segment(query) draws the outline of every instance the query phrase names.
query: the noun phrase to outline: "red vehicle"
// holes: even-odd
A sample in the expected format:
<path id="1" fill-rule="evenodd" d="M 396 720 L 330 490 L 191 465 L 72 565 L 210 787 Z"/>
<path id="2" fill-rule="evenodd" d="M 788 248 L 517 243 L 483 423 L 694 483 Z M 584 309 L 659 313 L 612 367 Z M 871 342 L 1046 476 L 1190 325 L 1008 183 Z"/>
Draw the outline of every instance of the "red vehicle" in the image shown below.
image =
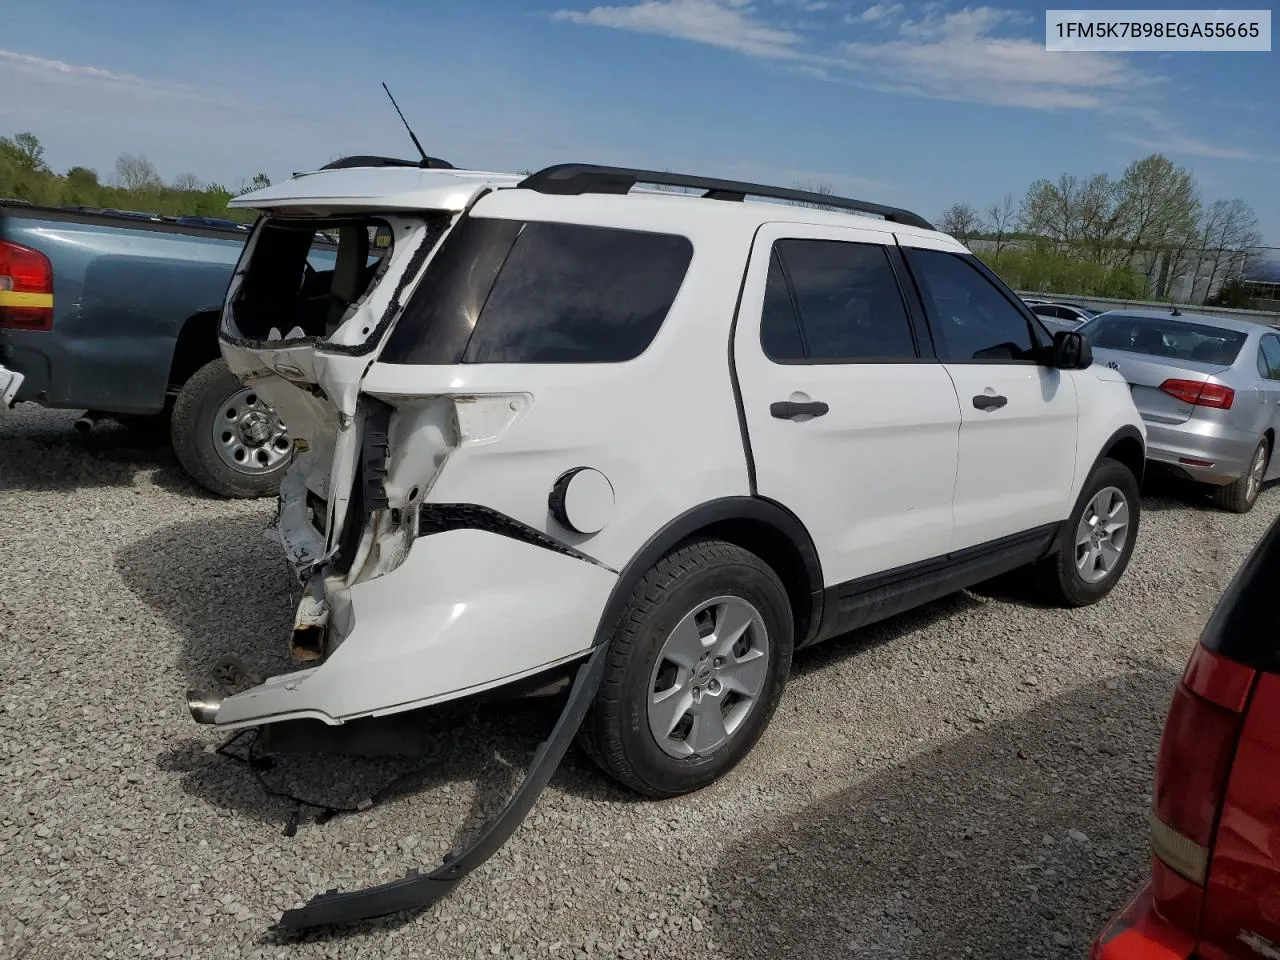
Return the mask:
<path id="1" fill-rule="evenodd" d="M 1223 595 L 1190 658 L 1172 701 L 1160 745 L 1151 810 L 1152 874 L 1150 880 L 1095 940 L 1090 957 L 1100 960 L 1280 960 L 1280 605 L 1275 594 L 1280 581 L 1280 518 L 1269 529 Z"/>

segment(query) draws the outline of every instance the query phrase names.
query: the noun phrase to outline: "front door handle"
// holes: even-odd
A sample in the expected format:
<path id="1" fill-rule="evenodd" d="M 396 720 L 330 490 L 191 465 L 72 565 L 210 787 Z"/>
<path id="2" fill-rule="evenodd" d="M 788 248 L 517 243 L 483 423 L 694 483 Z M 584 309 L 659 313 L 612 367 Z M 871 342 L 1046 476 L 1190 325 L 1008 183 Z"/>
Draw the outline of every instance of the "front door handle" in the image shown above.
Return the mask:
<path id="1" fill-rule="evenodd" d="M 824 415 L 829 411 L 829 406 L 825 402 L 817 401 L 805 402 L 785 401 L 771 402 L 770 413 L 774 418 L 783 419 L 794 419 L 806 415 L 816 417 Z"/>
<path id="2" fill-rule="evenodd" d="M 993 410 L 1001 408 L 1007 404 L 1007 397 L 1000 395 L 979 394 L 974 396 L 972 399 L 973 406 L 977 409 L 982 410 Z"/>

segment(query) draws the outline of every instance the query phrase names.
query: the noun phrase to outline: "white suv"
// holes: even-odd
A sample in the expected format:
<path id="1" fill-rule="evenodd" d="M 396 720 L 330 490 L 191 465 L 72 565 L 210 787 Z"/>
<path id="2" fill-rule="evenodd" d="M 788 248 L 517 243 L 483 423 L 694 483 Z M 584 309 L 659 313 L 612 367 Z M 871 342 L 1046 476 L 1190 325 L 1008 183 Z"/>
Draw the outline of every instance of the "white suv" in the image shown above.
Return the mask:
<path id="1" fill-rule="evenodd" d="M 299 440 L 281 491 L 277 529 L 302 587 L 292 650 L 311 665 L 221 700 L 192 695 L 195 718 L 231 729 L 309 717 L 333 725 L 449 700 L 584 664 L 555 738 L 557 759 L 576 729 L 589 755 L 622 783 L 649 796 L 670 796 L 706 786 L 743 759 L 770 720 L 797 649 L 1022 567 L 1046 598 L 1070 606 L 1099 601 L 1121 577 L 1136 540 L 1145 433 L 1122 376 L 1092 363 L 1087 340 L 1073 332 L 1050 337 L 1028 308 L 961 244 L 904 210 L 822 195 L 649 171 L 563 164 L 522 178 L 360 158 L 254 192 L 232 204 L 263 210 L 229 288 L 220 337 L 231 372 L 267 399 Z"/>

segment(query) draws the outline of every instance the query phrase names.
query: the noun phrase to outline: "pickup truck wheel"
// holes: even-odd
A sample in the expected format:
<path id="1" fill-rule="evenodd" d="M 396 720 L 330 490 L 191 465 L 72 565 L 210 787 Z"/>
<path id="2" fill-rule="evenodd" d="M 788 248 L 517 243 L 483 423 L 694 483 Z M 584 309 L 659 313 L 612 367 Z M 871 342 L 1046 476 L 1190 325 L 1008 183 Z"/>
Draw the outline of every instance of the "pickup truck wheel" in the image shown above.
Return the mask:
<path id="1" fill-rule="evenodd" d="M 220 358 L 201 367 L 181 388 L 172 413 L 171 440 L 176 454 L 184 469 L 203 487 L 225 497 L 252 498 L 275 495 L 290 460 L 291 444 L 284 423 L 254 390 L 239 383 Z"/>
<path id="2" fill-rule="evenodd" d="M 1043 599 L 1057 606 L 1076 607 L 1092 604 L 1106 596 L 1120 579 L 1131 557 L 1138 531 L 1141 506 L 1139 486 L 1134 474 L 1120 462 L 1106 458 L 1101 460 L 1084 484 L 1075 507 L 1062 530 L 1059 550 L 1032 568 L 1033 581 Z"/>
<path id="3" fill-rule="evenodd" d="M 612 639 L 602 683 L 579 734 L 585 752 L 606 772 L 635 791 L 653 797 L 672 797 L 705 787 L 736 766 L 754 746 L 773 714 L 788 676 L 793 646 L 793 621 L 787 593 L 775 572 L 758 556 L 724 541 L 704 540 L 689 543 L 658 562 L 635 589 Z"/>

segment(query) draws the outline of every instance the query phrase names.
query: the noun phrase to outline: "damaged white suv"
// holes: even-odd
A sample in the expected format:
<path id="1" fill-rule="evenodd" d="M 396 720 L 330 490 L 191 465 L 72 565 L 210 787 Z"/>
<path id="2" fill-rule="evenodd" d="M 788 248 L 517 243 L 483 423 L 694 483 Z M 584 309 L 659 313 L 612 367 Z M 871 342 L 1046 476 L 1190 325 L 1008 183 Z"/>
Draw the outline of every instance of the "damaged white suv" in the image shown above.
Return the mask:
<path id="1" fill-rule="evenodd" d="M 264 396 L 299 439 L 280 496 L 278 530 L 302 589 L 292 650 L 311 665 L 221 700 L 192 695 L 196 719 L 232 729 L 306 717 L 332 724 L 421 707 L 584 664 L 552 742 L 552 768 L 575 731 L 603 769 L 641 793 L 667 797 L 711 784 L 750 751 L 777 705 L 795 650 L 1024 566 L 1048 599 L 1073 606 L 1100 600 L 1124 572 L 1137 532 L 1145 433 L 1122 376 L 1092 363 L 1087 341 L 1076 332 L 1050 336 L 1020 300 L 960 244 L 905 210 L 822 195 L 649 171 L 565 164 L 522 178 L 359 158 L 249 194 L 232 203 L 263 211 L 229 289 L 221 330 L 222 352 L 234 375 Z M 332 270 L 318 272 L 307 256 L 318 232 L 339 240 Z"/>

